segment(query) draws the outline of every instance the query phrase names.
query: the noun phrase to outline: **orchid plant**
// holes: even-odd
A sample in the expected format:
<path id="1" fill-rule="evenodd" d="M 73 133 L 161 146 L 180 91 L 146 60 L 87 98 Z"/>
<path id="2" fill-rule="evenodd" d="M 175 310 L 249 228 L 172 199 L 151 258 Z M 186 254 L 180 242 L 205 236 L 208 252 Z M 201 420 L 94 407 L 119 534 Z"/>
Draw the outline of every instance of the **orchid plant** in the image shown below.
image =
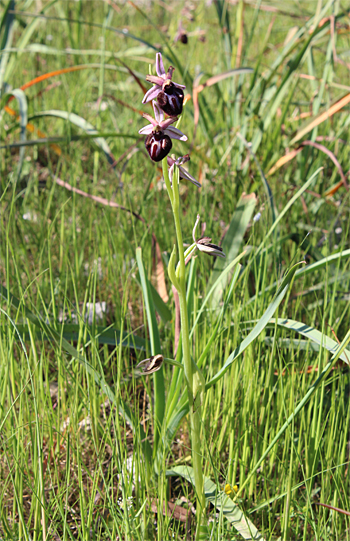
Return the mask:
<path id="1" fill-rule="evenodd" d="M 175 265 L 176 255 L 175 245 L 169 262 L 168 273 L 171 281 L 178 294 L 180 310 L 182 341 L 182 357 L 189 407 L 191 438 L 192 460 L 197 498 L 196 516 L 198 527 L 198 536 L 204 521 L 205 501 L 202 460 L 202 450 L 200 440 L 201 419 L 200 414 L 200 405 L 205 386 L 204 378 L 191 355 L 190 333 L 186 295 L 186 278 L 185 267 L 189 260 L 196 250 L 206 253 L 213 256 L 225 257 L 221 247 L 211 243 L 211 239 L 207 237 L 196 239 L 195 234 L 200 218 L 198 214 L 193 231 L 193 244 L 185 251 L 181 225 L 181 213 L 179 191 L 179 180 L 188 180 L 199 189 L 202 185 L 182 167 L 190 159 L 188 155 L 178 158 L 174 156 L 170 157 L 169 153 L 172 148 L 172 138 L 187 142 L 187 136 L 171 124 L 176 122 L 183 109 L 184 95 L 185 86 L 172 81 L 174 70 L 172 66 L 165 72 L 161 53 L 157 53 L 156 60 L 156 68 L 157 76 L 148 75 L 146 79 L 154 85 L 145 95 L 142 103 L 152 102 L 154 113 L 154 118 L 148 114 L 143 115 L 150 123 L 139 131 L 141 135 L 146 135 L 145 144 L 146 149 L 151 159 L 156 162 L 161 161 L 164 180 L 172 208 L 176 233 L 178 257 L 178 261 Z M 152 358 L 141 362 L 145 373 L 151 373 L 162 369 L 162 365 L 159 361 L 159 351 Z"/>
<path id="2" fill-rule="evenodd" d="M 161 162 L 165 186 L 170 200 L 175 225 L 176 239 L 168 264 L 168 273 L 180 309 L 181 331 L 176 359 L 163 359 L 158 331 L 151 333 L 156 327 L 155 314 L 148 308 L 147 318 L 150 331 L 152 356 L 140 362 L 138 367 L 144 375 L 153 374 L 154 380 L 154 425 L 153 458 L 156 471 L 159 465 L 159 442 L 163 441 L 165 449 L 169 448 L 169 442 L 175 433 L 183 416 L 189 414 L 192 462 L 191 474 L 180 473 L 194 483 L 197 500 L 196 511 L 197 528 L 195 541 L 207 539 L 206 504 L 206 496 L 204 486 L 201 434 L 201 408 L 205 392 L 213 385 L 222 378 L 232 364 L 258 336 L 266 326 L 287 292 L 293 280 L 298 264 L 293 266 L 286 274 L 279 287 L 274 298 L 263 315 L 250 332 L 227 358 L 223 365 L 210 380 L 206 382 L 201 369 L 218 332 L 226 310 L 232 299 L 234 288 L 240 272 L 239 260 L 243 257 L 244 252 L 228 263 L 211 289 L 229 276 L 230 285 L 220 311 L 218 319 L 207 345 L 198 360 L 194 360 L 191 355 L 191 341 L 193 333 L 189 328 L 188 307 L 187 297 L 191 286 L 186 283 L 186 265 L 196 251 L 218 258 L 226 258 L 222 247 L 213 243 L 211 238 L 206 236 L 198 238 L 196 232 L 200 219 L 199 213 L 193 228 L 193 242 L 186 250 L 184 247 L 181 220 L 182 215 L 179 192 L 179 181 L 189 181 L 198 188 L 202 186 L 183 166 L 190 159 L 188 154 L 178 158 L 169 155 L 172 145 L 172 140 L 187 141 L 187 136 L 174 126 L 182 112 L 184 103 L 184 86 L 171 81 L 175 69 L 171 67 L 165 72 L 161 53 L 156 53 L 156 76 L 148 75 L 146 79 L 154 85 L 143 97 L 143 104 L 152 101 L 154 117 L 148 114 L 143 115 L 150 123 L 138 132 L 145 135 L 145 147 L 152 161 Z M 230 512 L 233 524 L 238 531 L 256 532 L 256 539 L 262 539 L 248 517 L 244 516 L 235 503 L 232 503 Z M 174 365 L 174 374 L 165 405 L 165 389 L 163 371 L 164 361 Z M 145 300 L 150 295 L 139 249 L 136 253 Z M 186 386 L 185 395 L 180 396 L 179 382 L 183 380 L 177 376 L 181 370 L 184 375 Z M 214 499 L 217 504 L 218 498 L 223 506 L 229 498 L 227 491 Z M 144 454 L 148 457 L 152 454 L 145 436 Z M 258 463 L 259 465 L 275 443 L 274 440 Z M 239 489 L 237 496 L 250 480 L 250 475 Z M 207 499 L 213 503 L 213 495 L 209 490 Z M 206 301 L 204 301 L 194 324 L 195 326 Z M 276 224 L 273 225 L 265 238 L 272 234 Z M 176 473 L 176 467 L 171 470 L 170 474 Z"/>

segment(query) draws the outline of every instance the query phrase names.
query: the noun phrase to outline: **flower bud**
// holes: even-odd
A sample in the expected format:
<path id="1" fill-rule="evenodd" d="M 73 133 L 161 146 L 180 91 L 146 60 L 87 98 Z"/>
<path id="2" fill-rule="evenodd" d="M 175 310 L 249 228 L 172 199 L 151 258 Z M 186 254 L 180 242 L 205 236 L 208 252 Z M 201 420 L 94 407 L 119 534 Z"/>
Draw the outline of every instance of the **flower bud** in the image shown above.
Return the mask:
<path id="1" fill-rule="evenodd" d="M 162 111 L 171 117 L 177 116 L 182 113 L 184 97 L 184 93 L 182 89 L 175 85 L 170 81 L 169 84 L 163 85 L 163 90 L 158 93 L 157 97 L 157 101 Z"/>
<path id="2" fill-rule="evenodd" d="M 140 362 L 136 367 L 137 368 L 142 368 L 144 374 L 148 375 L 157 371 L 162 367 L 164 359 L 162 355 L 160 354 L 156 354 L 158 355 L 151 356 L 151 357 Z"/>
<path id="3" fill-rule="evenodd" d="M 172 147 L 172 143 L 170 137 L 161 131 L 154 131 L 146 137 L 145 142 L 145 146 L 148 152 L 150 157 L 153 161 L 158 162 L 162 160 L 170 151 Z"/>

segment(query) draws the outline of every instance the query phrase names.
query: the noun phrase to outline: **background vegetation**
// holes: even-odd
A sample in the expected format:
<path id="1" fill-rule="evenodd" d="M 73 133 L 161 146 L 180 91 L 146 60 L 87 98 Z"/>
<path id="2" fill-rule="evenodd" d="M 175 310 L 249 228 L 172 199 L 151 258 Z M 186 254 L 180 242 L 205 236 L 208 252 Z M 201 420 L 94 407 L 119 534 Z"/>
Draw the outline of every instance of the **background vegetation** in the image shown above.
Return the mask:
<path id="1" fill-rule="evenodd" d="M 163 268 L 175 239 L 172 218 L 159 170 L 148 158 L 137 130 L 143 126 L 142 87 L 156 51 L 162 51 L 166 65 L 175 65 L 176 81 L 184 82 L 189 95 L 180 127 L 190 141 L 173 143 L 178 156 L 191 152 L 190 172 L 203 184 L 200 190 L 182 183 L 183 222 L 189 243 L 197 212 L 206 224 L 206 233 L 217 241 L 224 236 L 237 208 L 248 209 L 245 194 L 252 194 L 248 222 L 233 228 L 223 241 L 232 256 L 245 249 L 243 266 L 224 320 L 225 329 L 215 340 L 205 361 L 208 380 L 267 309 L 284 274 L 296 262 L 306 260 L 309 271 L 300 271 L 274 319 L 208 394 L 203 409 L 203 452 L 206 475 L 220 485 L 241 486 L 253 471 L 237 503 L 266 539 L 349 539 L 349 352 L 333 368 L 258 469 L 258 460 L 315 380 L 349 329 L 349 136 L 350 70 L 349 7 L 345 0 L 271 1 L 115 2 L 0 0 L 1 176 L 0 274 L 1 278 L 0 335 L 0 538 L 5 539 L 191 539 L 191 505 L 195 498 L 191 484 L 178 477 L 166 478 L 166 469 L 190 462 L 188 424 L 185 417 L 157 474 L 148 475 L 143 463 L 141 426 L 152 441 L 152 378 L 138 378 L 132 368 L 149 354 L 148 332 L 135 256 L 140 245 L 147 275 L 163 301 L 158 299 L 158 323 L 163 355 L 174 359 L 175 313 L 172 291 Z M 193 281 L 192 325 L 213 280 L 213 260 L 199 256 L 191 265 Z M 202 313 L 193 334 L 193 357 L 198 358 L 208 343 L 222 304 L 213 297 Z M 211 505 L 212 539 L 242 539 L 231 524 Z M 254 72 L 222 78 L 216 76 L 236 67 L 252 67 Z M 121 399 L 130 406 L 137 423 L 118 413 Z M 287 204 L 321 166 L 308 186 L 283 215 Z M 163 501 L 183 507 L 183 521 L 179 509 L 163 514 Z M 169 391 L 175 368 L 165 365 L 165 377 Z M 105 384 L 112 388 L 118 402 L 109 401 Z M 299 322 L 298 333 L 290 329 L 290 319 Z M 265 236 L 282 214 L 271 235 Z"/>

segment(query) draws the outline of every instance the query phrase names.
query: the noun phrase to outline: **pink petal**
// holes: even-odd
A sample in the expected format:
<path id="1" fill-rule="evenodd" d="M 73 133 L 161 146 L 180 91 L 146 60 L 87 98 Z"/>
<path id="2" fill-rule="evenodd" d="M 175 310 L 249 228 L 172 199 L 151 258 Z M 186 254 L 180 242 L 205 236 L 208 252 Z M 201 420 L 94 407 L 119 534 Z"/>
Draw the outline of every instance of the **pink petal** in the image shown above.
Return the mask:
<path id="1" fill-rule="evenodd" d="M 184 90 L 186 87 L 185 85 L 181 85 L 177 83 L 173 82 L 174 86 L 180 88 Z"/>
<path id="2" fill-rule="evenodd" d="M 142 103 L 146 103 L 156 98 L 158 94 L 161 90 L 161 88 L 157 86 L 154 86 L 146 92 L 142 101 Z"/>
<path id="3" fill-rule="evenodd" d="M 161 124 L 164 118 L 164 114 L 161 110 L 156 101 L 153 101 L 152 103 L 154 111 L 154 115 L 157 123 L 158 125 Z"/>
<path id="4" fill-rule="evenodd" d="M 162 129 L 165 130 L 173 123 L 177 120 L 177 117 L 170 117 L 165 120 L 163 120 L 160 124 Z"/>
<path id="5" fill-rule="evenodd" d="M 151 134 L 153 130 L 153 125 L 151 124 L 149 125 L 148 125 L 139 130 L 138 134 L 146 135 Z"/>
<path id="6" fill-rule="evenodd" d="M 165 76 L 166 75 L 162 59 L 162 57 L 161 53 L 157 53 L 156 58 L 156 71 L 158 76 L 161 77 Z"/>
<path id="7" fill-rule="evenodd" d="M 154 127 L 158 125 L 157 119 L 156 121 L 151 115 L 150 115 L 146 113 L 144 113 L 143 116 L 145 118 L 151 122 L 151 123 Z"/>
<path id="8" fill-rule="evenodd" d="M 164 82 L 163 78 L 157 76 L 151 75 L 147 75 L 146 78 L 147 81 L 157 85 L 160 86 L 162 86 Z"/>

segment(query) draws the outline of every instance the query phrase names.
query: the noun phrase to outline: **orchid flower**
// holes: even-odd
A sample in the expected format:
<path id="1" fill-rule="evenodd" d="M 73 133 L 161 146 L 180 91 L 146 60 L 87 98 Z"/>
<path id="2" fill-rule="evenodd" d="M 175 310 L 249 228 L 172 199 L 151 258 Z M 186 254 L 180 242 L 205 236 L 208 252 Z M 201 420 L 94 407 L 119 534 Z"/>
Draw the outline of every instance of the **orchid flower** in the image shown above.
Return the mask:
<path id="1" fill-rule="evenodd" d="M 197 249 L 210 255 L 219 257 L 224 258 L 226 257 L 221 247 L 217 245 L 211 243 L 211 237 L 203 237 L 197 240 L 196 241 L 195 235 L 196 229 L 200 219 L 200 215 L 197 215 L 197 219 L 193 229 L 193 240 L 196 245 Z"/>
<path id="2" fill-rule="evenodd" d="M 142 103 L 146 103 L 152 100 L 157 99 L 159 106 L 164 112 L 170 116 L 176 116 L 182 113 L 185 86 L 176 83 L 172 81 L 172 76 L 174 69 L 171 65 L 166 73 L 165 71 L 161 53 L 157 53 L 156 58 L 156 70 L 157 76 L 147 75 L 146 80 L 155 84 L 144 96 Z"/>
<path id="3" fill-rule="evenodd" d="M 139 134 L 147 135 L 145 142 L 146 148 L 152 160 L 157 162 L 163 159 L 170 151 L 172 147 L 171 139 L 178 139 L 182 141 L 186 141 L 188 137 L 178 129 L 170 125 L 177 120 L 175 117 L 168 118 L 164 121 L 164 113 L 160 109 L 157 103 L 153 100 L 154 118 L 148 114 L 142 115 L 151 123 L 139 130 Z"/>
<path id="4" fill-rule="evenodd" d="M 180 178 L 187 180 L 191 182 L 196 186 L 200 188 L 201 184 L 181 166 L 185 163 L 191 159 L 188 154 L 177 159 L 168 156 L 167 161 L 169 168 L 169 178 L 172 185 L 172 181 L 174 172 L 174 167 L 177 166 L 179 170 L 179 174 Z"/>

